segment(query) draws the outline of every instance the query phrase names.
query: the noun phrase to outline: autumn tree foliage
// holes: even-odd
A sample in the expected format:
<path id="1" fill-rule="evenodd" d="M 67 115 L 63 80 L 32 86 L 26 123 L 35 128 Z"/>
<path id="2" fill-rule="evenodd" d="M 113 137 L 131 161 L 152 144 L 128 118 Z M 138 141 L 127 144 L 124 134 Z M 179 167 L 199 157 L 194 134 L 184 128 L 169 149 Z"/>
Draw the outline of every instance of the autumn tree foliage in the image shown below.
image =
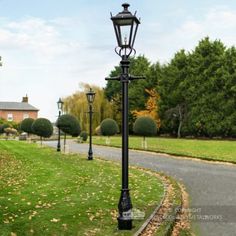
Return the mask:
<path id="1" fill-rule="evenodd" d="M 135 117 L 139 117 L 146 116 L 150 117 L 155 121 L 158 128 L 160 128 L 161 123 L 158 112 L 159 112 L 158 101 L 160 98 L 159 94 L 157 93 L 155 89 L 145 89 L 146 93 L 149 94 L 149 97 L 145 105 L 145 109 L 140 111 L 136 110 L 132 111 L 132 113 Z"/>

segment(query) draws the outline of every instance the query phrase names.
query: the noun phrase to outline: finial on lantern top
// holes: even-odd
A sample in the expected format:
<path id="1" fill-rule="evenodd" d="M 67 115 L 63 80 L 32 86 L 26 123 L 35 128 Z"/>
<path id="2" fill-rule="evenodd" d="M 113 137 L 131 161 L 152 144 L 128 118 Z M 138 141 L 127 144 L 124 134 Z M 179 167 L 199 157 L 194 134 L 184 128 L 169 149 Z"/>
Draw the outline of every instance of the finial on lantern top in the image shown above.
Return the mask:
<path id="1" fill-rule="evenodd" d="M 131 5 L 127 3 L 123 3 L 122 6 L 124 7 L 124 11 L 128 11 L 128 7 Z"/>

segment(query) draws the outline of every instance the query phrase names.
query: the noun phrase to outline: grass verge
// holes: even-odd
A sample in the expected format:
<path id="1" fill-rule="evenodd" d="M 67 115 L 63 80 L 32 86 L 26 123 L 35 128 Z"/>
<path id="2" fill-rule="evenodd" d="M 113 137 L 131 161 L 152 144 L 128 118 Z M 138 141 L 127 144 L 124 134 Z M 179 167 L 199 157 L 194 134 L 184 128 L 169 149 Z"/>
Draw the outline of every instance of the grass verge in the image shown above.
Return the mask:
<path id="1" fill-rule="evenodd" d="M 14 141 L 0 141 L 0 164 L 1 168 L 0 175 L 0 228 L 1 236 L 10 235 L 86 235 L 90 236 L 97 235 L 132 235 L 140 226 L 161 200 L 164 193 L 164 187 L 160 179 L 142 171 L 134 169 L 130 170 L 130 184 L 133 207 L 146 214 L 145 219 L 138 221 L 134 221 L 135 228 L 131 231 L 117 231 L 117 205 L 120 194 L 120 167 L 109 162 L 99 160 L 87 161 L 87 157 L 76 155 L 62 155 L 49 148 L 40 148 L 35 144 L 30 144 Z"/>
<path id="2" fill-rule="evenodd" d="M 207 160 L 218 161 L 222 161 L 227 162 L 236 163 L 236 141 L 203 140 L 189 139 L 181 139 L 163 138 L 153 137 L 151 138 L 146 138 L 148 146 L 146 150 L 151 151 L 170 154 L 174 155 L 191 157 L 196 158 Z M 132 149 L 144 150 L 141 145 L 142 137 L 130 136 L 129 139 L 129 147 Z M 115 136 L 111 138 L 111 146 L 117 147 L 121 147 L 121 136 Z M 105 141 L 106 137 L 93 136 L 93 143 L 100 145 L 106 145 Z"/>

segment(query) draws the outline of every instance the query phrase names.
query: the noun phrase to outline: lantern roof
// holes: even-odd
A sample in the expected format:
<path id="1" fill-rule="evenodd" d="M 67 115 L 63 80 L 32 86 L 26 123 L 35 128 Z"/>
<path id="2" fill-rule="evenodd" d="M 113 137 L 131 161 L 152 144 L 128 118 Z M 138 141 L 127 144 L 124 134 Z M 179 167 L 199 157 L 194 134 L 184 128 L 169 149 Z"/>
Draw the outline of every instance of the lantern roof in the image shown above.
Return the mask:
<path id="1" fill-rule="evenodd" d="M 120 12 L 115 16 L 111 16 L 111 20 L 116 21 L 118 21 L 122 25 L 126 25 L 126 24 L 125 20 L 129 20 L 130 19 L 134 20 L 137 24 L 140 24 L 140 22 L 138 18 L 136 16 L 136 11 L 134 15 L 128 10 L 128 7 L 131 5 L 127 3 L 123 3 L 125 4 L 122 4 L 123 8 L 124 8 L 122 12 Z M 124 21 L 121 21 L 122 20 Z"/>

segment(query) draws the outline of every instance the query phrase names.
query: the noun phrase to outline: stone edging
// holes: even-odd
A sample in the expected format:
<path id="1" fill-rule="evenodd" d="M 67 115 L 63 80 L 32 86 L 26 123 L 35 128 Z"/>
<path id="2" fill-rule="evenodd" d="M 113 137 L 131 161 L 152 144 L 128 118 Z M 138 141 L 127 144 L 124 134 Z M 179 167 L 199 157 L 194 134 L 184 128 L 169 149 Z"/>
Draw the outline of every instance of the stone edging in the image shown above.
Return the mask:
<path id="1" fill-rule="evenodd" d="M 167 222 L 165 218 L 166 217 L 174 211 L 174 212 L 168 220 L 168 224 L 165 230 L 165 235 L 171 235 L 175 236 L 178 235 L 181 229 L 185 229 L 190 230 L 190 222 L 183 222 L 187 220 L 186 216 L 182 217 L 181 213 L 183 208 L 188 208 L 188 195 L 185 190 L 183 185 L 176 183 L 179 189 L 173 186 L 173 180 L 169 177 L 168 177 L 163 174 L 159 174 L 155 172 L 150 171 L 146 169 L 138 167 L 138 168 L 150 174 L 155 175 L 163 181 L 165 189 L 164 195 L 159 205 L 155 208 L 153 212 L 133 236 L 148 236 L 155 235 L 158 231 L 159 227 L 160 227 Z M 176 192 L 181 193 L 180 200 L 181 201 L 180 205 L 173 205 L 173 196 Z M 176 211 L 175 207 L 178 207 L 179 211 Z"/>
<path id="2" fill-rule="evenodd" d="M 140 236 L 144 231 L 147 227 L 150 222 L 151 222 L 154 217 L 159 211 L 162 206 L 163 203 L 166 198 L 167 192 L 167 187 L 165 183 L 164 188 L 164 195 L 159 205 L 155 208 L 153 212 L 143 224 L 140 228 L 133 236 Z"/>

